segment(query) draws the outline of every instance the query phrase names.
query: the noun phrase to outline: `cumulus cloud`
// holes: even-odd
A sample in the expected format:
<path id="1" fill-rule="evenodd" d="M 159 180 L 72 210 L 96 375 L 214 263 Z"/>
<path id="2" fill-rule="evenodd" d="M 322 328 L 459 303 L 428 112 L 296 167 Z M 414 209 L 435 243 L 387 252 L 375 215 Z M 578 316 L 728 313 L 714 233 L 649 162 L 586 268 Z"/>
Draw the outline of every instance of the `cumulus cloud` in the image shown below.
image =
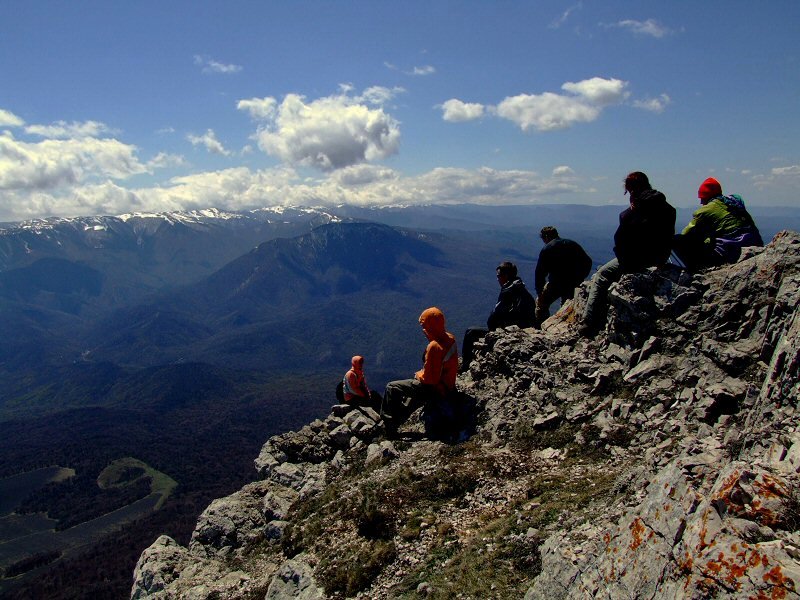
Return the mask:
<path id="1" fill-rule="evenodd" d="M 666 94 L 661 94 L 660 97 L 634 101 L 633 106 L 640 109 L 656 113 L 662 113 L 671 102 L 671 98 Z"/>
<path id="2" fill-rule="evenodd" d="M 383 105 L 400 92 L 401 88 L 370 87 L 357 96 L 353 94 L 352 86 L 344 85 L 340 94 L 309 101 L 302 95 L 288 93 L 279 104 L 274 98 L 255 99 L 240 101 L 236 106 L 261 123 L 255 136 L 260 149 L 290 165 L 310 166 L 324 171 L 328 171 L 384 158 L 396 153 L 399 149 L 400 131 L 398 122 L 384 111 Z"/>
<path id="3" fill-rule="evenodd" d="M 225 64 L 212 59 L 206 56 L 200 55 L 194 55 L 194 64 L 201 67 L 201 71 L 206 74 L 234 74 L 242 71 L 243 67 L 239 65 L 231 64 Z"/>
<path id="4" fill-rule="evenodd" d="M 467 103 L 457 99 L 451 99 L 442 103 L 441 107 L 443 111 L 443 120 L 451 122 L 462 122 L 477 119 L 483 116 L 485 108 L 484 105 L 477 103 Z"/>
<path id="5" fill-rule="evenodd" d="M 198 136 L 191 134 L 187 136 L 188 141 L 194 146 L 201 146 L 206 148 L 211 153 L 226 156 L 230 155 L 230 153 L 216 137 L 215 133 L 212 129 L 208 129 L 205 134 Z"/>
<path id="6" fill-rule="evenodd" d="M 562 89 L 568 92 L 575 94 L 595 106 L 605 106 L 621 102 L 626 96 L 625 89 L 628 83 L 617 79 L 606 79 L 599 77 L 593 77 L 593 78 L 576 82 L 568 82 L 562 85 Z"/>
<path id="7" fill-rule="evenodd" d="M 617 79 L 609 79 L 595 77 L 577 82 L 568 82 L 562 85 L 562 89 L 569 94 L 559 94 L 548 92 L 536 95 L 524 94 L 506 98 L 492 109 L 493 113 L 514 123 L 526 132 L 533 130 L 549 131 L 567 128 L 582 122 L 590 122 L 596 120 L 604 109 L 608 106 L 620 103 L 628 97 L 627 82 Z"/>
<path id="8" fill-rule="evenodd" d="M 628 30 L 637 35 L 651 36 L 657 38 L 662 38 L 672 33 L 672 30 L 662 25 L 653 19 L 649 19 L 642 21 L 627 19 L 618 22 L 610 26 Z"/>
<path id="9" fill-rule="evenodd" d="M 161 152 L 160 152 L 147 163 L 148 170 L 167 168 L 173 168 L 190 166 L 189 164 L 183 156 Z"/>
<path id="10" fill-rule="evenodd" d="M 558 166 L 553 169 L 552 174 L 553 177 L 568 177 L 576 175 L 574 171 L 571 167 L 564 165 Z"/>
<path id="11" fill-rule="evenodd" d="M 496 108 L 497 115 L 513 122 L 526 132 L 533 130 L 546 131 L 568 128 L 579 122 L 589 122 L 595 120 L 601 112 L 600 108 L 587 103 L 581 99 L 547 92 L 539 95 L 532 95 L 524 94 L 505 98 Z"/>
<path id="12" fill-rule="evenodd" d="M 362 164 L 343 168 L 336 171 L 331 174 L 330 179 L 333 183 L 344 187 L 357 186 L 361 186 L 378 182 L 395 181 L 399 179 L 399 174 L 392 169 L 385 167 L 374 165 Z"/>
<path id="13" fill-rule="evenodd" d="M 248 113 L 252 119 L 265 121 L 273 118 L 276 112 L 277 106 L 277 101 L 271 97 L 255 98 L 240 100 L 237 104 L 237 109 Z"/>
<path id="14" fill-rule="evenodd" d="M 30 125 L 25 128 L 25 132 L 32 135 L 36 135 L 41 137 L 63 139 L 77 138 L 98 137 L 104 134 L 117 132 L 103 123 L 91 120 L 84 122 L 74 122 L 68 123 L 64 121 L 58 121 L 50 125 Z"/>
<path id="15" fill-rule="evenodd" d="M 136 147 L 111 139 L 86 138 L 63 140 L 52 139 L 34 143 L 22 142 L 7 133 L 0 136 L 0 190 L 44 190 L 79 184 L 98 178 L 124 179 L 130 176 L 147 172 L 147 167 L 136 158 Z"/>
<path id="16" fill-rule="evenodd" d="M 20 127 L 24 124 L 24 120 L 17 116 L 11 112 L 0 108 L 0 127 Z"/>
<path id="17" fill-rule="evenodd" d="M 254 171 L 241 167 L 176 177 L 161 185 L 135 189 L 126 189 L 109 180 L 55 189 L 0 190 L 0 220 L 17 220 L 45 215 L 121 214 L 125 212 L 187 210 L 214 207 L 230 210 L 241 210 L 271 206 L 333 206 L 345 203 L 366 206 L 402 204 L 455 203 L 507 204 L 551 202 L 561 194 L 583 193 L 577 176 L 566 177 L 561 166 L 550 176 L 542 176 L 532 171 L 514 170 L 439 168 L 409 178 L 389 168 L 376 165 L 361 164 L 343 168 L 315 179 L 304 178 L 288 166 Z"/>

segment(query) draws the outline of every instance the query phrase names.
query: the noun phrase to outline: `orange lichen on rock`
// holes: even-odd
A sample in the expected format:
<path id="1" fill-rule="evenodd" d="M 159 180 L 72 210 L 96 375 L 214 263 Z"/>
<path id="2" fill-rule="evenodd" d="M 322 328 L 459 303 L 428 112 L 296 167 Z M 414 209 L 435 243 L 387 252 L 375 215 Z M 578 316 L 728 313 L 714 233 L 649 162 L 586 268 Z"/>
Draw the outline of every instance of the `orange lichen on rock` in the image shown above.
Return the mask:
<path id="1" fill-rule="evenodd" d="M 762 497 L 769 498 L 786 498 L 789 494 L 789 488 L 784 482 L 774 477 L 764 473 L 760 478 L 753 482 L 753 486 Z"/>
<path id="2" fill-rule="evenodd" d="M 630 526 L 631 533 L 633 538 L 629 547 L 631 550 L 635 550 L 642 544 L 643 540 L 643 535 L 645 528 L 640 518 L 636 517 L 633 521 Z"/>
<path id="3" fill-rule="evenodd" d="M 765 582 L 774 586 L 772 592 L 772 598 L 785 598 L 788 591 L 795 592 L 795 583 L 793 579 L 784 575 L 780 565 L 776 565 L 773 569 L 764 574 L 763 579 Z M 776 592 L 781 592 L 783 595 L 776 595 Z"/>

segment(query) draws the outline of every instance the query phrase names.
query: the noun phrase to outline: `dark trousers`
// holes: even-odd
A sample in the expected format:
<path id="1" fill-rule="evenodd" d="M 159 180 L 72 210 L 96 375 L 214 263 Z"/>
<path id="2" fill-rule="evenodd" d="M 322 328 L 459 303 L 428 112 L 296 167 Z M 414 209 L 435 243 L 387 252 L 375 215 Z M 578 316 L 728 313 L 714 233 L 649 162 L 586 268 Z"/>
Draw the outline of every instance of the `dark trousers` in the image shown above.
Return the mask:
<path id="1" fill-rule="evenodd" d="M 461 371 L 465 371 L 469 366 L 474 357 L 474 344 L 485 336 L 490 331 L 486 328 L 480 327 L 473 327 L 466 330 L 463 340 L 462 351 Z"/>
<path id="2" fill-rule="evenodd" d="M 608 307 L 607 293 L 611 285 L 619 280 L 624 273 L 624 271 L 616 258 L 615 258 L 600 267 L 591 280 L 583 321 L 584 324 L 598 329 L 602 327 L 606 319 Z"/>
<path id="3" fill-rule="evenodd" d="M 724 262 L 721 256 L 714 251 L 714 247 L 700 240 L 678 234 L 673 239 L 673 250 L 676 255 L 690 272 L 696 272 L 702 269 L 720 265 Z"/>
<path id="4" fill-rule="evenodd" d="M 407 379 L 388 382 L 385 390 L 381 414 L 385 424 L 387 431 L 396 430 L 414 411 L 423 406 L 428 402 L 440 398 L 438 391 L 433 386 L 422 384 L 418 379 Z"/>
<path id="5" fill-rule="evenodd" d="M 549 308 L 559 297 L 562 305 L 569 299 L 574 297 L 575 286 L 563 286 L 553 285 L 548 281 L 536 299 L 536 324 L 538 328 L 550 315 Z"/>
<path id="6" fill-rule="evenodd" d="M 370 390 L 369 397 L 364 397 L 355 395 L 345 403 L 353 406 L 357 406 L 368 407 L 380 413 L 383 399 L 379 393 L 373 390 Z"/>

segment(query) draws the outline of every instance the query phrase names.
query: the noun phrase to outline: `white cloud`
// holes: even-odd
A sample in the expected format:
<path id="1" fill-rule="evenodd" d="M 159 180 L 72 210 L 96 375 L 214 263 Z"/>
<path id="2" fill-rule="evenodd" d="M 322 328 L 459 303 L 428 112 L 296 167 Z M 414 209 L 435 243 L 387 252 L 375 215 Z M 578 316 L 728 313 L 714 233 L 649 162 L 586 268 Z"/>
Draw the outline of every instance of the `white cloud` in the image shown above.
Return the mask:
<path id="1" fill-rule="evenodd" d="M 577 82 L 568 82 L 562 85 L 562 89 L 574 95 L 564 95 L 547 92 L 537 95 L 523 94 L 506 98 L 493 110 L 497 115 L 513 122 L 526 132 L 532 130 L 549 131 L 567 128 L 582 122 L 591 122 L 598 118 L 604 107 L 622 102 L 628 95 L 625 89 L 628 83 L 617 79 L 593 78 Z"/>
<path id="2" fill-rule="evenodd" d="M 425 65 L 423 66 L 415 66 L 410 74 L 417 76 L 425 76 L 435 74 L 436 70 L 433 66 L 429 65 Z"/>
<path id="3" fill-rule="evenodd" d="M 388 88 L 381 86 L 373 86 L 366 89 L 359 95 L 353 97 L 353 101 L 357 103 L 367 103 L 376 106 L 383 106 L 399 94 L 404 93 L 405 89 L 401 87 Z"/>
<path id="4" fill-rule="evenodd" d="M 672 33 L 672 30 L 660 24 L 655 19 L 648 19 L 644 21 L 632 20 L 621 20 L 612 26 L 628 30 L 637 35 L 644 35 L 659 38 L 664 37 Z"/>
<path id="5" fill-rule="evenodd" d="M 350 95 L 353 87 L 343 84 L 341 94 L 320 98 L 307 103 L 305 96 L 288 93 L 280 104 L 272 98 L 239 102 L 238 107 L 262 122 L 255 136 L 261 150 L 291 165 L 311 166 L 326 171 L 384 158 L 398 152 L 400 135 L 399 123 L 382 109 L 382 105 L 401 92 L 403 88 L 370 87 L 360 95 Z"/>
<path id="6" fill-rule="evenodd" d="M 552 21 L 548 27 L 552 29 L 557 29 L 561 27 L 568 20 L 570 16 L 573 12 L 582 8 L 582 2 L 578 2 L 577 4 L 568 8 L 556 19 Z"/>
<path id="7" fill-rule="evenodd" d="M 24 124 L 24 120 L 17 116 L 11 112 L 0 108 L 0 127 L 20 127 Z"/>
<path id="8" fill-rule="evenodd" d="M 558 166 L 553 169 L 552 174 L 553 177 L 568 177 L 576 175 L 574 171 L 571 167 L 564 165 Z"/>
<path id="9" fill-rule="evenodd" d="M 576 176 L 543 177 L 532 171 L 514 170 L 438 168 L 417 176 L 405 177 L 390 168 L 363 164 L 344 168 L 317 179 L 302 178 L 294 169 L 283 167 L 255 171 L 240 167 L 173 178 L 167 184 L 137 189 L 126 189 L 109 180 L 45 190 L 30 189 L 13 189 L 0 192 L 0 221 L 55 215 L 64 216 L 99 214 L 121 214 L 125 212 L 187 210 L 214 207 L 231 210 L 241 210 L 271 206 L 334 206 L 343 203 L 366 206 L 402 204 L 455 203 L 507 204 L 551 202 L 561 194 L 583 193 Z"/>
<path id="10" fill-rule="evenodd" d="M 226 156 L 230 155 L 230 152 L 217 140 L 215 132 L 211 129 L 208 129 L 202 136 L 188 135 L 187 138 L 193 146 L 201 146 L 206 148 L 211 153 Z"/>
<path id="11" fill-rule="evenodd" d="M 628 83 L 617 79 L 606 79 L 598 77 L 593 78 L 576 82 L 568 82 L 562 85 L 562 89 L 568 92 L 581 96 L 593 105 L 600 106 L 605 106 L 621 102 L 626 96 L 625 89 Z"/>
<path id="12" fill-rule="evenodd" d="M 567 128 L 579 122 L 589 122 L 595 120 L 601 112 L 599 108 L 588 104 L 581 99 L 559 95 L 548 92 L 540 95 L 520 95 L 504 99 L 497 107 L 496 111 L 499 116 L 513 122 L 526 132 L 535 129 L 541 131 L 548 131 Z"/>
<path id="13" fill-rule="evenodd" d="M 210 74 L 234 74 L 242 71 L 243 67 L 239 65 L 221 63 L 206 56 L 198 55 L 194 55 L 194 61 L 195 65 L 200 66 L 203 73 Z"/>
<path id="14" fill-rule="evenodd" d="M 277 101 L 271 97 L 253 98 L 244 100 L 240 100 L 237 104 L 237 109 L 247 112 L 253 120 L 268 120 L 274 117 L 277 106 Z"/>
<path id="15" fill-rule="evenodd" d="M 751 180 L 756 188 L 766 188 L 779 189 L 783 188 L 791 190 L 788 197 L 796 198 L 796 189 L 800 180 L 800 165 L 789 165 L 781 167 L 775 167 L 770 170 L 768 174 L 756 174 L 751 176 Z"/>
<path id="16" fill-rule="evenodd" d="M 148 170 L 167 168 L 185 167 L 190 165 L 183 156 L 161 152 L 147 163 Z"/>
<path id="17" fill-rule="evenodd" d="M 790 165 L 792 166 L 772 168 L 770 173 L 775 176 L 782 177 L 795 177 L 800 176 L 800 165 Z"/>
<path id="18" fill-rule="evenodd" d="M 86 138 L 63 140 L 46 140 L 36 143 L 22 142 L 7 133 L 0 136 L 0 190 L 34 191 L 55 189 L 64 186 L 74 186 L 96 179 L 124 179 L 130 176 L 147 172 L 147 168 L 136 157 L 137 147 L 111 139 Z"/>
<path id="19" fill-rule="evenodd" d="M 345 187 L 356 186 L 361 186 L 378 182 L 395 181 L 399 180 L 399 174 L 392 169 L 385 167 L 374 165 L 363 164 L 346 167 L 338 170 L 332 173 L 329 180 L 334 183 Z"/>
<path id="20" fill-rule="evenodd" d="M 657 98 L 653 98 L 642 100 L 638 100 L 633 102 L 634 107 L 656 113 L 662 113 L 671 102 L 671 98 L 666 94 L 662 94 Z"/>
<path id="21" fill-rule="evenodd" d="M 68 139 L 75 138 L 98 137 L 104 134 L 116 132 L 103 123 L 91 120 L 84 122 L 74 122 L 68 123 L 64 121 L 58 121 L 50 125 L 30 125 L 25 128 L 26 133 L 48 138 Z"/>
<path id="22" fill-rule="evenodd" d="M 482 104 L 476 103 L 466 103 L 457 99 L 451 99 L 444 102 L 441 106 L 443 113 L 443 120 L 451 122 L 459 122 L 477 119 L 483 116 L 485 108 Z"/>

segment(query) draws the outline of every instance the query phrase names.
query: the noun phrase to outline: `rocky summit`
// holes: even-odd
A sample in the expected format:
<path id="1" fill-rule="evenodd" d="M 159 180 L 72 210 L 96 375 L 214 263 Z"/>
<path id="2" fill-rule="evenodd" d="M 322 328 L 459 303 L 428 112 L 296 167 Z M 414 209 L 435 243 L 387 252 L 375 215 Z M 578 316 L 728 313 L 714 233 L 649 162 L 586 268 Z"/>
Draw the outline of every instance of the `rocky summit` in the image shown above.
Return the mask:
<path id="1" fill-rule="evenodd" d="M 692 275 L 671 265 L 626 277 L 610 289 L 606 327 L 592 340 L 578 337 L 576 319 L 586 303 L 587 285 L 539 330 L 509 328 L 486 335 L 469 370 L 459 376 L 458 387 L 466 402 L 475 405 L 476 423 L 454 443 L 425 439 L 418 414 L 401 429 L 399 439 L 386 440 L 376 412 L 336 405 L 329 416 L 268 440 L 254 463 L 260 479 L 227 498 L 215 500 L 201 516 L 187 548 L 162 535 L 142 554 L 135 571 L 131 598 L 527 598 L 800 598 L 800 433 L 797 404 L 800 382 L 800 234 L 782 231 L 767 247 L 747 249 L 738 263 Z"/>

